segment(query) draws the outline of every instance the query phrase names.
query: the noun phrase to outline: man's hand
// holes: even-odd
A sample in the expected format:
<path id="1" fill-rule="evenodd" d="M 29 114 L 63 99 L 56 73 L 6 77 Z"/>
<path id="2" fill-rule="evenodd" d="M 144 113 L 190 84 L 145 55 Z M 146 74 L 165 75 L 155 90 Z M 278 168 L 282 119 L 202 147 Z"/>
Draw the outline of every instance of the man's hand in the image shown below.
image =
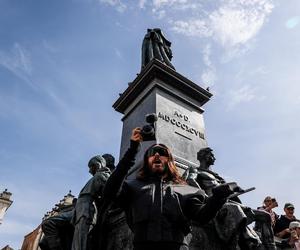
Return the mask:
<path id="1" fill-rule="evenodd" d="M 286 235 L 290 233 L 290 229 L 288 228 L 285 229 L 280 232 L 276 234 L 277 237 L 282 238 Z"/>
<path id="2" fill-rule="evenodd" d="M 132 131 L 132 134 L 130 139 L 133 141 L 140 142 L 144 141 L 143 140 L 142 136 L 141 135 L 141 128 L 137 127 L 138 128 L 134 128 Z"/>

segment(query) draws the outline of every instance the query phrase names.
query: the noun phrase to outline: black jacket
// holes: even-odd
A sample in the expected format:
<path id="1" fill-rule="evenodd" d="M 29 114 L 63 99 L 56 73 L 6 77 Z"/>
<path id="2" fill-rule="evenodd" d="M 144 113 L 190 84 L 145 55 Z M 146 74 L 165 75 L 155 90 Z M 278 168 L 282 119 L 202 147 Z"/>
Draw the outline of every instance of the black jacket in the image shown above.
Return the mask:
<path id="1" fill-rule="evenodd" d="M 204 193 L 198 189 L 184 184 L 175 184 L 171 182 L 165 182 L 157 178 L 150 178 L 146 180 L 133 180 L 125 181 L 119 200 L 126 213 L 128 223 L 134 233 L 134 243 L 161 242 L 169 242 L 188 245 L 186 237 L 190 231 L 190 221 L 194 220 L 203 225 L 213 218 L 224 202 L 217 201 L 212 198 L 206 199 Z"/>
<path id="2" fill-rule="evenodd" d="M 116 197 L 119 205 L 124 208 L 128 223 L 134 234 L 134 244 L 147 244 L 164 242 L 165 243 L 176 243 L 180 245 L 186 245 L 187 241 L 186 237 L 190 231 L 189 223 L 191 219 L 203 224 L 207 222 L 214 217 L 217 212 L 225 202 L 224 200 L 216 200 L 214 197 L 206 198 L 203 192 L 186 184 L 177 184 L 170 182 L 164 182 L 158 178 L 149 178 L 145 180 L 126 180 L 121 187 L 121 192 L 117 195 L 117 191 L 124 179 L 130 167 L 134 165 L 134 161 L 138 146 L 135 142 L 131 142 L 131 147 L 126 153 L 116 169 L 107 182 L 104 191 L 105 196 Z"/>

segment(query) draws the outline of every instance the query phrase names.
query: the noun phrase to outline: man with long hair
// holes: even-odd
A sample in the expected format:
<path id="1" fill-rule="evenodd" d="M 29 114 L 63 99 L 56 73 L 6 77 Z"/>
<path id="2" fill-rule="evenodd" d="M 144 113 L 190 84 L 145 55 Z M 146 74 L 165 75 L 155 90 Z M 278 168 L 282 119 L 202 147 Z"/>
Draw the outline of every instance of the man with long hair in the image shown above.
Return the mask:
<path id="1" fill-rule="evenodd" d="M 203 191 L 187 185 L 180 175 L 177 169 L 171 152 L 169 148 L 162 144 L 155 144 L 146 150 L 143 165 L 137 174 L 136 178 L 132 180 L 124 180 L 129 169 L 135 162 L 135 157 L 142 139 L 140 128 L 135 128 L 132 133 L 130 147 L 107 182 L 104 191 L 104 199 L 109 200 L 114 199 L 125 211 L 128 224 L 134 235 L 133 245 L 135 250 L 165 249 L 172 250 L 184 250 L 188 249 L 189 238 L 190 234 L 190 221 L 195 220 L 202 224 L 206 223 L 213 218 L 225 202 L 227 197 L 234 192 L 235 186 L 227 184 L 221 185 L 214 189 L 211 197 L 207 198 Z"/>

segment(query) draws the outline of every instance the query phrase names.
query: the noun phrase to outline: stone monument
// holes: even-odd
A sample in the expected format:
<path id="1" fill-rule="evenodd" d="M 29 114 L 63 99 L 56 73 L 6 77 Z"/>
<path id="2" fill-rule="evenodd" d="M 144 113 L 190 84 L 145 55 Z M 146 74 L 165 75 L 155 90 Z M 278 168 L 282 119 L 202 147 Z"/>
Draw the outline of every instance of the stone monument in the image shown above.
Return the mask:
<path id="1" fill-rule="evenodd" d="M 177 72 L 174 67 L 170 62 L 172 57 L 171 44 L 165 37 L 160 29 L 148 29 L 142 45 L 142 64 L 141 71 L 129 86 L 120 96 L 113 105 L 114 109 L 124 115 L 122 119 L 123 125 L 120 152 L 120 159 L 127 149 L 132 129 L 136 127 L 143 127 L 146 123 L 145 118 L 147 114 L 157 114 L 157 120 L 155 124 L 155 140 L 143 142 L 141 150 L 137 156 L 136 164 L 132 172 L 139 168 L 141 162 L 145 151 L 149 146 L 155 143 L 162 143 L 168 146 L 175 157 L 175 162 L 182 173 L 188 168 L 193 167 L 197 167 L 197 153 L 199 149 L 207 146 L 204 126 L 203 111 L 202 106 L 209 100 L 212 94 L 207 91 Z M 108 212 L 109 216 L 105 218 L 105 228 L 107 232 L 102 243 L 103 249 L 124 250 L 132 250 L 132 235 L 127 225 L 125 217 L 123 212 L 117 209 L 113 209 Z M 127 178 L 134 178 L 133 174 Z"/>
<path id="2" fill-rule="evenodd" d="M 132 129 L 136 127 L 142 127 L 146 124 L 145 117 L 149 114 L 156 114 L 157 120 L 154 125 L 155 129 L 155 137 L 142 143 L 142 147 L 136 159 L 136 164 L 131 173 L 127 178 L 134 178 L 134 173 L 141 165 L 145 151 L 150 145 L 158 143 L 164 144 L 170 148 L 174 156 L 176 165 L 182 174 L 188 169 L 198 169 L 197 153 L 202 149 L 207 147 L 203 114 L 204 112 L 203 105 L 211 99 L 212 95 L 207 89 L 204 89 L 198 85 L 177 72 L 171 62 L 172 57 L 171 44 L 162 33 L 160 29 L 148 29 L 143 41 L 142 50 L 142 62 L 141 71 L 120 96 L 113 105 L 114 109 L 124 115 L 122 119 L 123 125 L 120 152 L 120 159 L 127 149 Z M 195 250 L 202 249 L 208 250 L 231 249 L 240 249 L 238 245 L 239 236 L 235 237 L 231 240 L 229 244 L 220 241 L 220 234 L 210 225 L 201 226 L 193 225 L 193 240 L 190 248 Z M 129 230 L 126 226 L 124 215 L 119 212 L 119 216 L 115 216 L 123 227 L 122 231 L 117 231 L 108 236 L 109 241 L 120 238 L 125 238 L 124 231 Z M 270 244 L 266 244 L 266 248 L 261 245 L 250 249 L 275 249 L 274 243 L 270 241 Z M 225 218 L 225 213 L 216 215 L 220 220 Z M 129 244 L 120 249 L 130 250 L 132 246 Z M 112 223 L 113 219 L 108 219 L 108 225 Z M 237 233 L 242 233 L 245 231 L 240 228 Z M 224 228 L 225 233 L 229 232 L 228 228 Z M 222 226 L 229 225 L 222 222 Z M 240 209 L 241 204 L 236 206 Z M 120 248 L 109 248 L 115 250 Z M 243 221 L 247 220 L 246 215 Z M 246 221 L 244 227 L 242 228 L 246 228 Z"/>
<path id="3" fill-rule="evenodd" d="M 142 142 L 142 147 L 137 157 L 136 164 L 128 178 L 134 178 L 134 170 L 138 169 L 143 158 L 145 150 L 151 145 L 155 143 L 162 143 L 168 146 L 175 157 L 176 164 L 182 173 L 187 169 L 191 167 L 197 167 L 197 153 L 199 149 L 207 146 L 205 132 L 202 106 L 209 100 L 212 94 L 207 91 L 177 72 L 174 67 L 170 62 L 172 57 L 171 44 L 165 37 L 160 29 L 148 29 L 142 45 L 142 64 L 141 71 L 129 86 L 120 96 L 113 105 L 114 109 L 124 115 L 122 119 L 123 125 L 120 152 L 120 159 L 127 149 L 132 129 L 136 127 L 143 127 L 146 123 L 145 118 L 147 114 L 157 114 L 157 120 L 155 123 L 155 140 Z M 132 249 L 132 235 L 127 225 L 123 211 L 111 210 L 105 220 L 105 229 L 110 232 L 101 238 L 107 241 L 101 243 L 104 249 L 123 250 L 128 250 Z"/>
<path id="4" fill-rule="evenodd" d="M 114 109 L 124 115 L 122 119 L 123 123 L 123 128 L 121 142 L 120 159 L 127 148 L 131 130 L 135 127 L 142 127 L 145 123 L 145 116 L 151 113 L 155 113 L 158 118 L 156 125 L 156 140 L 142 143 L 142 149 L 137 157 L 137 162 L 141 161 L 145 150 L 151 145 L 155 143 L 162 143 L 168 146 L 174 154 L 176 163 L 182 172 L 186 169 L 192 166 L 197 168 L 197 152 L 202 148 L 207 146 L 202 106 L 211 99 L 212 94 L 206 90 L 177 72 L 169 65 L 158 57 L 153 57 L 142 69 L 138 75 L 128 87 L 120 96 L 113 105 Z M 145 49 L 143 45 L 143 54 Z"/>

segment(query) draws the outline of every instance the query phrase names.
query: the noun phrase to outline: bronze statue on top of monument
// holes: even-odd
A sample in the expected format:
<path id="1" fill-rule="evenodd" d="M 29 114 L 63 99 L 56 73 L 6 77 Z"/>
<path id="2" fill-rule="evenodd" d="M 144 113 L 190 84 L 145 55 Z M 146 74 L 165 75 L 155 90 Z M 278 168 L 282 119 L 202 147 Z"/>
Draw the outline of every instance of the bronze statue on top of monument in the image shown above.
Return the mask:
<path id="1" fill-rule="evenodd" d="M 156 59 L 167 65 L 173 69 L 175 70 L 174 66 L 171 64 L 172 54 L 171 46 L 171 42 L 166 39 L 162 31 L 158 28 L 153 28 L 155 29 L 148 29 L 143 41 L 142 48 L 142 70 L 152 59 Z"/>

